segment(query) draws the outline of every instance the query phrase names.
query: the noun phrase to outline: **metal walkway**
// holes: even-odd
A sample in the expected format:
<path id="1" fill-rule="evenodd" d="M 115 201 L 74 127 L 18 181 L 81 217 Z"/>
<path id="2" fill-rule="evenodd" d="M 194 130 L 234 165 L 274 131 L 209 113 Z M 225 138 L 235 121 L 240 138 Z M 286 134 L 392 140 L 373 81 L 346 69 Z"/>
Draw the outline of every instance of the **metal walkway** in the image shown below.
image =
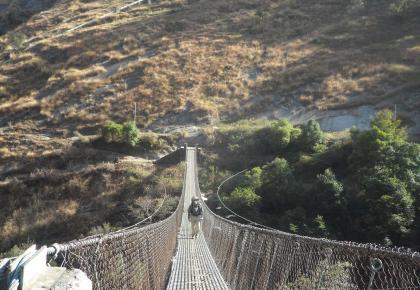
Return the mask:
<path id="1" fill-rule="evenodd" d="M 220 273 L 207 245 L 201 231 L 197 239 L 191 239 L 191 228 L 188 220 L 188 216 L 187 212 L 192 196 L 198 192 L 195 181 L 196 167 L 195 157 L 195 148 L 187 148 L 186 156 L 187 168 L 184 187 L 185 195 L 183 212 L 181 226 L 178 236 L 178 242 L 176 254 L 173 260 L 172 269 L 167 289 L 180 289 L 184 290 L 197 289 L 229 289 Z"/>

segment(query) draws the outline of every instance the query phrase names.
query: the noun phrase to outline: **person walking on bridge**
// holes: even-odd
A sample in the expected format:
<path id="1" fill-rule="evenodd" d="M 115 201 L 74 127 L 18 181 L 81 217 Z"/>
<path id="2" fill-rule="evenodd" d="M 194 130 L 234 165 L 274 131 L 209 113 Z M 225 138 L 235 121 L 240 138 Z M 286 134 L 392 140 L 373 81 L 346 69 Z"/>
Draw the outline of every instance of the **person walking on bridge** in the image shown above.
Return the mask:
<path id="1" fill-rule="evenodd" d="M 203 210 L 198 197 L 194 196 L 193 198 L 192 196 L 192 201 L 188 209 L 188 220 L 190 221 L 192 230 L 192 238 L 196 238 L 199 232 L 200 228 L 200 223 L 203 218 Z"/>

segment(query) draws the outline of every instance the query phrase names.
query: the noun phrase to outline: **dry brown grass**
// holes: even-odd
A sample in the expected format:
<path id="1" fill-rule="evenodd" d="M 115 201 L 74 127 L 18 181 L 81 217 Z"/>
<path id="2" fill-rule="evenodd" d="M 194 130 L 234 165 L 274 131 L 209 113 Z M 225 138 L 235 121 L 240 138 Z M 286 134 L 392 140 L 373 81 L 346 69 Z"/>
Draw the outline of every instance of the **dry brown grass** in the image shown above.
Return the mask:
<path id="1" fill-rule="evenodd" d="M 367 10 L 353 9 L 351 1 L 270 1 L 236 0 L 166 1 L 150 6 L 138 6 L 68 34 L 58 37 L 65 30 L 105 13 L 124 1 L 81 1 L 63 0 L 0 38 L 1 58 L 11 59 L 0 66 L 0 127 L 10 124 L 9 134 L 0 144 L 1 158 L 48 158 L 67 145 L 53 146 L 53 142 L 61 142 L 60 136 L 71 136 L 74 130 L 89 130 L 91 135 L 107 120 L 123 121 L 131 116 L 134 101 L 138 109 L 137 120 L 140 126 L 154 125 L 160 121 L 165 124 L 211 123 L 232 116 L 238 118 L 264 112 L 283 106 L 328 109 L 347 106 L 399 102 L 401 113 L 411 117 L 418 102 L 414 93 L 418 90 L 420 39 L 418 35 L 420 19 L 412 18 L 402 22 L 384 13 L 380 7 Z M 11 35 L 22 32 L 29 38 L 31 47 L 25 50 L 12 50 Z M 52 138 L 47 143 L 36 138 L 37 133 L 48 133 Z"/>
<path id="2" fill-rule="evenodd" d="M 41 41 L 27 51 L 10 53 L 11 62 L 0 67 L 0 94 L 5 95 L 1 105 L 11 115 L 29 108 L 13 105 L 21 98 L 36 100 L 35 110 L 43 117 L 67 126 L 79 128 L 96 126 L 107 119 L 126 119 L 135 101 L 140 109 L 138 122 L 145 126 L 159 120 L 166 120 L 170 114 L 190 113 L 190 121 L 210 122 L 234 113 L 263 112 L 279 105 L 294 106 L 301 104 L 309 108 L 329 108 L 349 106 L 363 98 L 375 98 L 414 79 L 420 69 L 418 55 L 420 40 L 416 35 L 420 25 L 418 20 L 410 19 L 401 24 L 380 10 L 351 9 L 350 1 L 323 2 L 315 3 L 309 0 L 289 1 L 263 1 L 258 4 L 248 0 L 234 1 L 165 2 L 151 6 L 139 6 L 62 37 L 51 38 L 55 34 L 104 13 L 106 5 L 95 1 L 87 3 L 67 0 L 61 2 L 40 16 L 35 16 L 27 23 L 16 29 Z M 386 98 L 389 102 L 403 94 L 410 96 L 410 89 Z M 0 38 L 0 43 L 7 47 L 8 35 Z M 106 3 L 111 8 L 119 3 L 115 1 Z M 188 118 L 181 118 L 179 122 L 187 122 Z"/>
<path id="3" fill-rule="evenodd" d="M 114 163 L 117 156 L 109 152 L 98 151 L 87 147 L 61 147 L 61 149 L 49 149 L 36 153 L 27 149 L 24 144 L 15 148 L 16 154 L 33 153 L 19 156 L 13 155 L 8 148 L 1 148 L 0 163 L 8 166 L 0 166 L 0 229 L 2 238 L 0 242 L 0 252 L 7 250 L 13 246 L 30 240 L 36 243 L 49 243 L 73 239 L 92 234 L 96 228 L 107 223 L 112 230 L 137 221 L 133 217 L 144 218 L 143 210 L 147 207 L 154 211 L 162 197 L 162 192 L 153 191 L 159 179 L 165 183 L 169 195 L 179 195 L 182 184 L 183 166 L 177 166 L 161 170 L 150 163 L 138 163 L 134 158 L 123 163 Z M 166 206 L 162 218 L 171 212 L 176 204 L 172 202 Z M 21 135 L 20 143 L 25 143 Z M 125 210 L 121 213 L 121 204 Z M 2 143 L 12 140 L 7 138 Z M 42 146 L 38 140 L 38 147 Z"/>
<path id="4" fill-rule="evenodd" d="M 400 113 L 410 119 L 418 107 L 420 60 L 420 19 L 415 17 L 401 21 L 384 13 L 380 6 L 369 10 L 355 9 L 348 0 L 326 1 L 299 0 L 291 1 L 218 0 L 184 1 L 162 1 L 158 4 L 138 6 L 73 32 L 57 37 L 64 31 L 107 12 L 124 2 L 119 0 L 93 1 L 61 0 L 48 10 L 34 16 L 27 22 L 0 38 L 0 61 L 10 59 L 0 65 L 0 168 L 0 174 L 7 172 L 0 184 L 0 215 L 0 231 L 7 236 L 1 246 L 3 250 L 13 243 L 41 236 L 42 231 L 52 235 L 57 227 L 61 239 L 74 238 L 65 235 L 69 228 L 81 229 L 75 235 L 85 235 L 108 221 L 116 200 L 134 203 L 152 203 L 146 198 L 139 198 L 137 190 L 144 179 L 149 179 L 153 168 L 132 169 L 107 163 L 98 164 L 96 150 L 69 151 L 69 141 L 61 137 L 71 137 L 76 129 L 91 135 L 107 120 L 124 121 L 131 117 L 134 101 L 138 109 L 137 121 L 139 125 L 209 123 L 230 117 L 243 118 L 275 109 L 280 106 L 331 109 L 367 104 L 385 106 L 398 101 Z M 10 36 L 21 32 L 31 39 L 28 49 L 16 50 Z M 160 172 L 175 191 L 180 182 L 171 182 L 180 176 L 180 168 Z M 207 129 L 210 143 L 213 129 Z M 121 194 L 121 187 L 128 190 L 125 195 Z M 60 158 L 67 160 L 65 165 L 59 162 Z"/>

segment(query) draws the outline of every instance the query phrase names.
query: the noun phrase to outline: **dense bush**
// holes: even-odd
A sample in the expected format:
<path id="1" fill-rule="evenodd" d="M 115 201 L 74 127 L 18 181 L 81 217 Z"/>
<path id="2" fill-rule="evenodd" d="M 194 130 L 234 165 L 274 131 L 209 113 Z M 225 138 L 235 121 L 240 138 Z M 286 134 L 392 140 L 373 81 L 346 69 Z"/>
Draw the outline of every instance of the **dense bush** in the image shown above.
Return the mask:
<path id="1" fill-rule="evenodd" d="M 123 125 L 123 130 L 124 142 L 129 145 L 133 147 L 138 143 L 140 134 L 138 129 L 135 123 L 133 122 L 125 122 Z"/>
<path id="2" fill-rule="evenodd" d="M 238 187 L 229 195 L 223 198 L 226 205 L 235 211 L 241 214 L 246 215 L 250 215 L 250 213 L 254 213 L 258 210 L 259 204 L 260 206 L 261 197 L 257 195 L 253 189 L 249 187 Z"/>
<path id="3" fill-rule="evenodd" d="M 352 130 L 350 139 L 345 142 L 339 140 L 324 142 L 323 133 L 316 122 L 312 121 L 297 128 L 284 119 L 244 134 L 232 134 L 236 150 L 242 154 L 236 157 L 251 156 L 260 158 L 253 153 L 259 150 L 272 153 L 273 161 L 260 164 L 245 173 L 232 188 L 225 187 L 226 199 L 232 207 L 239 211 L 253 213 L 255 218 L 273 227 L 301 234 L 367 242 L 404 245 L 417 248 L 420 228 L 417 224 L 420 219 L 420 144 L 409 142 L 405 128 L 401 127 L 400 120 L 395 120 L 391 111 L 383 111 L 378 113 L 371 122 L 371 129 L 363 131 Z M 253 209 L 249 208 L 251 196 L 260 197 Z M 256 147 L 249 146 L 253 141 L 246 139 L 259 137 Z"/>
<path id="4" fill-rule="evenodd" d="M 302 133 L 300 129 L 294 126 L 286 119 L 281 119 L 273 124 L 271 128 L 272 131 L 271 140 L 273 147 L 273 151 L 278 151 L 287 147 L 291 143 L 295 142 L 299 137 Z"/>
<path id="5" fill-rule="evenodd" d="M 116 142 L 122 142 L 123 138 L 123 126 L 120 124 L 111 121 L 106 124 L 102 129 L 102 135 L 104 139 L 107 143 Z"/>
<path id="6" fill-rule="evenodd" d="M 272 212 L 276 212 L 287 209 L 288 203 L 293 203 L 294 195 L 294 180 L 293 171 L 286 160 L 282 158 L 276 158 L 275 160 L 263 166 L 261 176 L 262 184 L 259 190 L 260 194 L 263 198 L 263 203 L 265 210 Z"/>
<path id="7" fill-rule="evenodd" d="M 224 124 L 210 139 L 214 139 L 214 146 L 217 151 L 228 151 L 229 155 L 224 160 L 228 166 L 238 169 L 257 165 L 262 162 L 266 162 L 273 159 L 273 157 L 280 154 L 284 155 L 288 158 L 292 156 L 291 152 L 295 152 L 300 148 L 310 152 L 317 150 L 321 151 L 324 149 L 319 146 L 323 140 L 323 134 L 317 122 L 311 121 L 301 127 L 292 125 L 287 119 L 282 119 L 277 121 L 242 121 L 231 124 Z M 244 155 L 251 155 L 255 157 L 254 159 L 243 158 Z"/>
<path id="8" fill-rule="evenodd" d="M 323 133 L 320 127 L 319 123 L 313 120 L 309 120 L 307 124 L 303 125 L 302 128 L 301 133 L 299 137 L 298 142 L 305 150 L 309 150 L 311 151 L 315 149 L 317 145 L 320 145 L 323 141 Z"/>
<path id="9" fill-rule="evenodd" d="M 133 147 L 137 145 L 140 137 L 140 133 L 135 123 L 133 122 L 126 122 L 122 124 L 110 121 L 102 129 L 102 136 L 107 143 L 123 143 L 129 145 Z"/>

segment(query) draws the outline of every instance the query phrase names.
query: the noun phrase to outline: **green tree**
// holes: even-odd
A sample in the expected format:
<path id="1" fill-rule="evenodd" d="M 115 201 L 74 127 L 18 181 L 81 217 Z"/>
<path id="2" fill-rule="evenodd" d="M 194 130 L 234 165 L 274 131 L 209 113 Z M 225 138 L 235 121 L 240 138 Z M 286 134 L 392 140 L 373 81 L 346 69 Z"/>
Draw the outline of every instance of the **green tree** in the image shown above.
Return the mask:
<path id="1" fill-rule="evenodd" d="M 377 114 L 371 123 L 371 130 L 365 131 L 352 131 L 353 150 L 349 159 L 354 178 L 359 182 L 355 184 L 358 189 L 353 195 L 351 208 L 353 216 L 359 225 L 354 229 L 360 232 L 360 235 L 368 240 L 380 242 L 388 239 L 391 243 L 400 242 L 409 234 L 413 227 L 413 220 L 415 216 L 415 192 L 419 184 L 420 156 L 420 148 L 418 144 L 408 142 L 406 130 L 402 128 L 400 120 L 395 119 L 391 111 L 385 110 Z"/>
<path id="2" fill-rule="evenodd" d="M 299 137 L 301 133 L 300 128 L 295 127 L 286 119 L 282 119 L 272 124 L 271 128 L 271 132 L 270 141 L 272 151 L 277 152 L 282 149 L 286 148 L 290 143 L 296 141 Z"/>
<path id="3" fill-rule="evenodd" d="M 135 123 L 133 122 L 125 122 L 123 125 L 123 139 L 125 143 L 133 147 L 138 143 L 140 135 L 140 133 Z"/>
<path id="4" fill-rule="evenodd" d="M 350 163 L 354 169 L 361 169 L 374 166 L 379 163 L 390 165 L 390 157 L 394 156 L 399 147 L 407 143 L 407 134 L 405 129 L 401 128 L 401 124 L 400 120 L 394 118 L 392 112 L 387 110 L 378 113 L 371 122 L 372 129 L 366 131 L 352 130 L 353 151 L 350 157 Z"/>
<path id="5" fill-rule="evenodd" d="M 294 180 L 293 171 L 286 160 L 282 158 L 275 158 L 273 161 L 263 166 L 261 175 L 262 185 L 259 191 L 258 191 L 263 199 L 263 204 L 266 210 L 278 212 L 289 208 L 293 208 L 292 204 L 296 203 L 296 196 L 293 195 L 295 185 Z"/>
<path id="6" fill-rule="evenodd" d="M 323 143 L 324 136 L 323 138 L 323 132 L 320 127 L 319 123 L 313 120 L 309 120 L 306 124 L 302 126 L 302 132 L 298 141 L 299 145 L 304 146 L 302 147 L 306 150 L 314 150 L 315 146 L 322 143 Z"/>
<path id="7" fill-rule="evenodd" d="M 389 167 L 397 178 L 403 180 L 407 183 L 407 187 L 411 192 L 415 192 L 420 186 L 420 144 L 408 142 L 396 148 L 395 152 L 391 152 L 387 156 Z"/>
<path id="8" fill-rule="evenodd" d="M 407 189 L 406 184 L 402 181 L 394 177 L 389 177 L 389 169 L 378 166 L 372 169 L 370 173 L 363 179 L 363 191 L 360 197 L 360 206 L 363 208 L 361 217 L 361 225 L 360 229 L 362 233 L 368 240 L 381 242 L 388 238 L 393 242 L 401 242 L 401 239 L 408 235 L 414 218 L 414 201 L 413 197 Z"/>
<path id="9" fill-rule="evenodd" d="M 261 201 L 261 197 L 257 195 L 253 189 L 249 187 L 238 187 L 232 192 L 227 196 L 223 198 L 224 203 L 230 208 L 236 212 L 250 216 L 256 213 Z"/>
<path id="10" fill-rule="evenodd" d="M 319 196 L 322 202 L 326 204 L 326 207 L 330 208 L 330 207 L 335 205 L 338 206 L 342 205 L 344 202 L 344 197 L 342 196 L 343 190 L 343 184 L 337 180 L 335 175 L 331 168 L 327 168 L 323 174 L 318 174 L 317 177 L 318 183 L 318 187 L 317 187 L 320 192 Z"/>
<path id="11" fill-rule="evenodd" d="M 262 171 L 261 167 L 255 167 L 245 173 L 245 179 L 244 183 L 251 188 L 255 190 L 256 189 L 262 186 L 262 179 L 261 174 L 262 176 Z"/>
<path id="12" fill-rule="evenodd" d="M 313 195 L 314 199 L 313 206 L 322 216 L 334 230 L 336 236 L 340 234 L 342 230 L 342 224 L 346 221 L 347 209 L 347 201 L 344 195 L 344 186 L 336 177 L 332 169 L 328 168 L 321 174 L 317 174 L 316 191 Z M 319 219 L 314 222 L 322 222 Z"/>

